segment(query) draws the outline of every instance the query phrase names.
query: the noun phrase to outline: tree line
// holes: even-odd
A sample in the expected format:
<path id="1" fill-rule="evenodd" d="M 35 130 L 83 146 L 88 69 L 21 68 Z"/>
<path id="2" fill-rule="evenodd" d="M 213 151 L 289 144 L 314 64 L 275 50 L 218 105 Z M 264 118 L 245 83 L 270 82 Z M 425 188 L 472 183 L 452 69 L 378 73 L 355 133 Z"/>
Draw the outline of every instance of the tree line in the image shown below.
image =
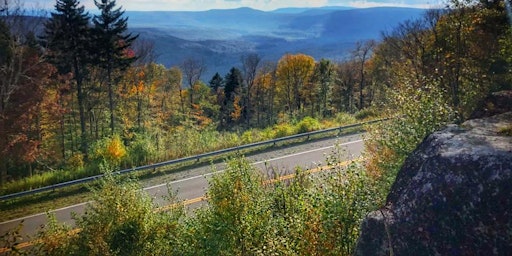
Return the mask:
<path id="1" fill-rule="evenodd" d="M 429 10 L 422 19 L 404 22 L 392 30 L 384 33 L 381 41 L 359 42 L 344 60 L 315 59 L 311 56 L 300 53 L 285 54 L 279 61 L 265 61 L 257 53 L 248 53 L 240 57 L 240 66 L 231 68 L 227 74 L 216 73 L 208 82 L 199 80 L 207 67 L 199 60 L 190 58 L 178 66 L 168 68 L 154 62 L 153 44 L 127 32 L 128 20 L 115 0 L 95 0 L 99 13 L 91 16 L 77 0 L 58 0 L 49 19 L 27 18 L 20 9 L 3 8 L 0 24 L 1 103 L 0 108 L 0 166 L 2 183 L 48 170 L 72 168 L 86 165 L 100 155 L 115 159 L 124 156 L 126 146 L 138 150 L 137 161 L 131 164 L 141 164 L 156 160 L 146 156 L 150 146 L 159 151 L 169 151 L 171 142 L 180 131 L 213 129 L 236 132 L 255 127 L 262 128 L 307 117 L 331 118 L 340 113 L 353 113 L 370 108 L 380 110 L 397 108 L 399 97 L 419 100 L 421 91 L 446 100 L 456 121 L 467 117 L 477 102 L 490 92 L 510 87 L 510 68 L 512 45 L 504 1 L 451 1 L 445 9 Z"/>

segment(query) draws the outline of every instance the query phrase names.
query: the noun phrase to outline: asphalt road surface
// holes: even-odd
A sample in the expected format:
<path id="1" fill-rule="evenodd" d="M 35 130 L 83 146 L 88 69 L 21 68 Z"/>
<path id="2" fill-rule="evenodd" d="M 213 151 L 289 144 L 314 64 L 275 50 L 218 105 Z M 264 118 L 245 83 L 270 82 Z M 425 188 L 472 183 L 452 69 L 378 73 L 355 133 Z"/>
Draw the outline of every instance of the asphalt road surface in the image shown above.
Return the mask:
<path id="1" fill-rule="evenodd" d="M 297 166 L 306 169 L 310 169 L 326 165 L 326 155 L 338 154 L 341 161 L 359 158 L 363 149 L 363 143 L 361 134 L 343 136 L 338 138 L 330 138 L 286 147 L 255 154 L 246 158 L 265 174 L 269 175 L 276 173 L 280 175 L 284 175 L 293 172 Z M 143 182 L 144 190 L 152 196 L 159 205 L 164 206 L 166 202 L 163 198 L 168 195 L 168 186 L 177 193 L 178 198 L 187 202 L 189 208 L 197 207 L 201 202 L 200 198 L 204 196 L 208 185 L 208 179 L 214 175 L 223 171 L 225 165 L 221 163 L 213 166 L 199 167 L 178 173 Z M 47 222 L 46 213 L 41 213 L 0 223 L 0 234 L 4 234 L 9 230 L 15 227 L 23 220 L 23 227 L 20 234 L 24 237 L 36 235 L 39 228 Z M 86 208 L 87 202 L 49 211 L 55 215 L 58 221 L 73 225 L 73 221 L 71 217 L 71 213 L 83 214 Z"/>

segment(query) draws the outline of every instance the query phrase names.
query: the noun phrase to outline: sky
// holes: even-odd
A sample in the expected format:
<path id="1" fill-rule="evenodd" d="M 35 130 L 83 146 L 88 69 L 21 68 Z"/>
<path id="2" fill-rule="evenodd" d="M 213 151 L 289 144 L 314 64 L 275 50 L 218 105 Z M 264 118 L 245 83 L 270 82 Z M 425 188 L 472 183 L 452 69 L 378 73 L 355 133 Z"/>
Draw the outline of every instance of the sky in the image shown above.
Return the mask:
<path id="1" fill-rule="evenodd" d="M 334 6 L 342 6 L 362 8 L 366 7 L 389 6 L 407 7 L 430 8 L 441 6 L 441 0 L 116 0 L 117 5 L 128 11 L 201 11 L 213 9 L 229 9 L 243 7 L 249 7 L 265 11 L 288 7 L 311 7 Z M 56 0 L 12 0 L 21 2 L 26 9 L 45 9 L 52 10 Z M 95 10 L 94 0 L 80 0 L 81 4 L 91 11 Z"/>

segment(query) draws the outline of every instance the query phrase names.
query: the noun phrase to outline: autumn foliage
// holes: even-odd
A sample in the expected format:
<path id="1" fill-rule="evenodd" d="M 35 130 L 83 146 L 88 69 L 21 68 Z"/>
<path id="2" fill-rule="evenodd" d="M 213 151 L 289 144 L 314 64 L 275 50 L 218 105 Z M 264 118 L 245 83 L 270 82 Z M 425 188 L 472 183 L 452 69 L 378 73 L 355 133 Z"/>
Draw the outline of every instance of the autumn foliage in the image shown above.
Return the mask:
<path id="1" fill-rule="evenodd" d="M 504 3 L 500 1 L 489 3 L 468 3 L 453 1 L 447 10 L 430 10 L 422 20 L 404 22 L 394 29 L 384 33 L 381 41 L 358 42 L 344 60 L 315 59 L 304 53 L 287 53 L 278 60 L 265 60 L 255 54 L 243 55 L 240 68 L 234 67 L 223 76 L 218 73 L 207 83 L 201 81 L 205 68 L 200 60 L 192 58 L 178 66 L 168 67 L 152 62 L 150 45 L 143 49 L 137 45 L 138 39 L 120 31 L 114 45 L 119 51 L 114 57 L 120 62 L 115 65 L 106 65 L 109 55 L 91 53 L 89 34 L 95 32 L 84 25 L 91 19 L 76 0 L 59 0 L 59 6 L 42 35 L 16 32 L 9 29 L 14 23 L 0 22 L 1 67 L 0 144 L 0 167 L 2 184 L 45 172 L 77 173 L 85 169 L 90 175 L 98 172 L 98 162 L 106 161 L 118 168 L 127 168 L 232 146 L 245 142 L 272 138 L 346 123 L 382 114 L 393 116 L 406 115 L 409 120 L 418 120 L 418 127 L 422 128 L 415 134 L 401 133 L 407 146 L 380 142 L 368 146 L 370 154 L 376 158 L 370 165 L 377 174 L 388 163 L 386 158 L 401 159 L 414 142 L 447 120 L 460 121 L 467 117 L 478 100 L 493 91 L 509 87 L 512 47 Z M 73 34 L 59 26 L 63 13 L 74 14 L 78 20 L 68 20 L 66 26 L 77 26 L 79 33 Z M 426 104 L 428 111 L 424 111 L 416 104 Z M 374 134 L 386 140 L 392 135 Z"/>

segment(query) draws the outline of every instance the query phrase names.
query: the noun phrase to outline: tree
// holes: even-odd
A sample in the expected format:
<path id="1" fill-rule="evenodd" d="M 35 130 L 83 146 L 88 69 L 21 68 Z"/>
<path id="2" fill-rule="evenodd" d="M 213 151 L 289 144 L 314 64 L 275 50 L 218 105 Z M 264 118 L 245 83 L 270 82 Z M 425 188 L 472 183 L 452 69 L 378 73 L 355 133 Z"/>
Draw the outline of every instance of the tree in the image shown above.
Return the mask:
<path id="1" fill-rule="evenodd" d="M 99 66 L 105 70 L 108 90 L 110 117 L 110 125 L 111 133 L 114 134 L 115 128 L 114 107 L 113 74 L 116 69 L 124 70 L 136 60 L 134 54 L 129 52 L 129 48 L 133 42 L 138 36 L 134 36 L 130 33 L 126 33 L 127 29 L 127 22 L 128 18 L 123 18 L 124 11 L 120 7 L 116 9 L 116 0 L 101 0 L 101 2 L 95 0 L 95 4 L 101 12 L 99 15 L 95 15 L 93 19 L 94 27 L 94 33 L 96 45 L 96 51 L 95 60 Z"/>
<path id="2" fill-rule="evenodd" d="M 182 63 L 181 67 L 184 77 L 185 80 L 190 88 L 192 89 L 195 84 L 200 80 L 202 74 L 206 71 L 206 67 L 204 63 L 201 61 L 196 59 L 190 58 L 188 58 Z M 193 90 L 190 90 L 190 105 L 191 107 L 194 103 L 194 97 Z"/>
<path id="3" fill-rule="evenodd" d="M 367 61 L 371 56 L 371 54 L 376 44 L 376 42 L 372 40 L 370 40 L 363 43 L 359 41 L 356 45 L 356 48 L 353 53 L 354 57 L 358 61 L 359 65 L 360 80 L 359 81 L 359 109 L 363 109 L 364 107 L 364 102 L 363 91 L 365 84 L 365 66 Z"/>
<path id="4" fill-rule="evenodd" d="M 258 125 L 262 125 L 262 114 L 266 114 L 266 124 L 273 124 L 274 119 L 275 115 L 275 111 L 276 83 L 276 62 L 264 62 L 259 69 L 255 80 L 253 94 L 254 92 L 253 98 L 255 101 L 255 107 L 257 123 Z"/>
<path id="5" fill-rule="evenodd" d="M 287 54 L 278 61 L 277 74 L 278 84 L 287 104 L 287 108 L 289 112 L 290 117 L 292 117 L 295 111 L 302 112 L 304 101 L 302 93 L 304 87 L 310 80 L 314 72 L 315 62 L 312 56 L 302 54 L 290 55 L 292 54 Z"/>
<path id="6" fill-rule="evenodd" d="M 437 23 L 435 29 L 439 35 L 435 45 L 440 56 L 439 61 L 443 67 L 442 72 L 444 86 L 451 94 L 451 104 L 459 113 L 459 122 L 469 116 L 473 110 L 473 106 L 496 87 L 500 87 L 498 80 L 500 76 L 506 73 L 507 62 L 500 51 L 500 44 L 510 40 L 508 34 L 510 30 L 510 25 L 507 20 L 507 13 L 504 4 L 493 4 L 484 0 L 480 4 L 467 1 L 454 0 L 449 3 L 449 10 Z"/>
<path id="7" fill-rule="evenodd" d="M 352 60 L 346 60 L 346 61 L 336 64 L 336 73 L 337 75 L 334 81 L 333 92 L 333 99 L 339 111 L 345 111 L 353 114 L 355 105 L 354 94 L 354 89 L 356 85 L 357 75 L 357 64 Z"/>
<path id="8" fill-rule="evenodd" d="M 228 115 L 232 118 L 225 118 L 228 120 L 236 121 L 240 118 L 242 111 L 243 106 L 240 106 L 240 102 L 241 92 L 243 83 L 243 79 L 242 72 L 238 68 L 232 67 L 229 72 L 225 77 L 224 82 L 224 91 L 225 99 L 224 103 L 225 109 L 225 115 Z M 232 115 L 235 111 L 238 114 Z"/>
<path id="9" fill-rule="evenodd" d="M 210 86 L 214 92 L 217 92 L 218 88 L 222 87 L 224 82 L 222 77 L 221 76 L 217 71 L 216 73 L 212 78 L 209 83 Z"/>
<path id="10" fill-rule="evenodd" d="M 245 118 L 248 124 L 249 123 L 252 115 L 252 101 L 251 97 L 254 84 L 254 81 L 256 77 L 258 67 L 260 63 L 261 59 L 259 55 L 254 53 L 243 56 L 242 58 L 243 76 L 244 76 L 245 84 L 247 87 L 245 95 L 245 99 L 246 103 L 245 102 L 246 110 L 245 112 L 246 114 Z"/>
<path id="11" fill-rule="evenodd" d="M 185 103 L 184 96 L 182 90 L 183 78 L 183 74 L 181 70 L 177 67 L 171 67 L 168 71 L 167 75 L 168 77 L 168 83 L 172 88 L 176 89 L 176 91 L 179 96 L 181 111 L 181 112 L 184 116 L 185 112 Z"/>
<path id="12" fill-rule="evenodd" d="M 32 38 L 25 38 L 20 35 L 12 34 L 5 30 L 5 23 L 0 22 L 0 44 L 7 47 L 2 49 L 5 54 L 0 59 L 0 183 L 2 184 L 7 180 L 7 176 L 16 177 L 23 177 L 25 173 L 13 171 L 22 171 L 24 167 L 28 167 L 31 176 L 32 164 L 41 156 L 42 132 L 42 114 L 47 88 L 51 83 L 50 77 L 55 73 L 55 67 L 43 61 L 38 48 L 34 48 L 31 42 Z M 48 112 L 48 116 L 58 114 Z"/>
<path id="13" fill-rule="evenodd" d="M 147 64 L 153 63 L 156 61 L 157 55 L 155 52 L 155 42 L 150 40 L 142 39 L 138 39 L 132 44 L 135 54 L 137 57 L 136 62 L 135 60 L 134 65 L 139 66 Z"/>
<path id="14" fill-rule="evenodd" d="M 89 49 L 88 44 L 91 40 L 89 26 L 89 15 L 84 11 L 84 7 L 79 5 L 78 0 L 58 0 L 55 6 L 56 12 L 52 13 L 50 19 L 45 24 L 45 34 L 43 38 L 49 51 L 50 59 L 57 67 L 62 75 L 72 71 L 75 82 L 80 119 L 81 143 L 80 150 L 85 157 L 87 156 L 88 146 L 87 139 L 85 110 L 84 106 L 85 102 L 84 84 L 86 69 L 88 62 Z"/>
<path id="15" fill-rule="evenodd" d="M 319 100 L 321 107 L 321 113 L 323 117 L 326 117 L 329 112 L 327 105 L 329 100 L 328 100 L 330 93 L 332 87 L 333 77 L 335 73 L 335 68 L 333 64 L 329 60 L 325 59 L 321 59 L 319 63 L 317 63 L 315 70 L 315 80 L 319 85 Z"/>

